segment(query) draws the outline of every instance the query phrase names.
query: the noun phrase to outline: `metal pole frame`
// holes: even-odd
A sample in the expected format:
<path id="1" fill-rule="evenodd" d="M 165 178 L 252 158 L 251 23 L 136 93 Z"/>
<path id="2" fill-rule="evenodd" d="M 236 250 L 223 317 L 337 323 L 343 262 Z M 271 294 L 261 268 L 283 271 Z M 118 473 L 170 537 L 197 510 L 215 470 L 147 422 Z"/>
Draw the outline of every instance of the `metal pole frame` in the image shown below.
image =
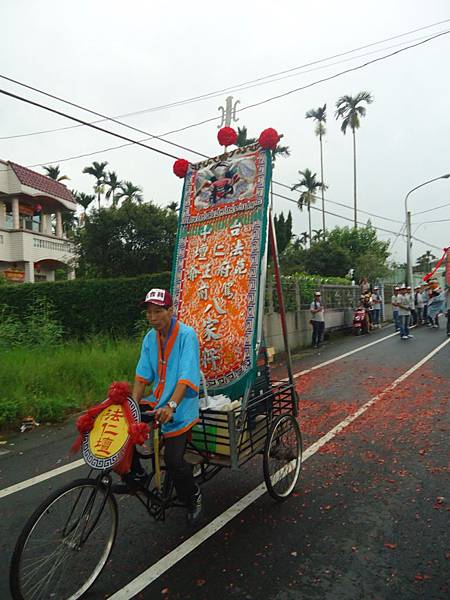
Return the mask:
<path id="1" fill-rule="evenodd" d="M 287 359 L 287 368 L 289 381 L 292 386 L 294 406 L 294 415 L 298 416 L 298 407 L 297 396 L 295 392 L 292 368 L 292 362 L 288 337 L 285 308 L 280 274 L 278 254 L 272 208 L 270 206 L 268 223 L 269 227 L 269 241 L 274 267 L 274 271 L 276 286 L 277 296 L 279 304 L 280 316 L 284 341 L 285 350 Z"/>

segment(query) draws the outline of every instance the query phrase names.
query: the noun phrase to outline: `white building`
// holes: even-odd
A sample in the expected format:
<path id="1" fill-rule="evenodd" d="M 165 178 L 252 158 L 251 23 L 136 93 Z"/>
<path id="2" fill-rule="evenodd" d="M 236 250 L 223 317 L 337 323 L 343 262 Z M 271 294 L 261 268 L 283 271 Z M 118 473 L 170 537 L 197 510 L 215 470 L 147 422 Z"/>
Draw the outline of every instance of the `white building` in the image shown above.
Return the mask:
<path id="1" fill-rule="evenodd" d="M 55 270 L 63 266 L 69 266 L 68 279 L 74 278 L 74 266 L 75 256 L 73 243 L 67 239 L 63 230 L 62 212 L 75 212 L 77 205 L 72 193 L 61 183 L 12 162 L 0 160 L 0 274 L 10 281 L 22 282 L 53 281 L 55 277 Z"/>

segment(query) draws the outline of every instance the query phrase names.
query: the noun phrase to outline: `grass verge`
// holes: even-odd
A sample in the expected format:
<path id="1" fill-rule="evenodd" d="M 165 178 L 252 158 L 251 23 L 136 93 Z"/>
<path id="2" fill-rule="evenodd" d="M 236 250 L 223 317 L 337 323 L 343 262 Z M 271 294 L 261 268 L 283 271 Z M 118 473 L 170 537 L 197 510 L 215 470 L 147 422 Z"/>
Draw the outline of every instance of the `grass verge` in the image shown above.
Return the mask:
<path id="1" fill-rule="evenodd" d="M 133 381 L 140 348 L 140 340 L 116 340 L 96 338 L 88 342 L 72 342 L 53 347 L 15 348 L 0 354 L 0 428 L 9 428 L 17 425 L 23 417 L 31 415 L 39 422 L 53 422 L 61 420 L 69 413 L 86 408 L 105 399 L 108 387 L 113 380 Z"/>

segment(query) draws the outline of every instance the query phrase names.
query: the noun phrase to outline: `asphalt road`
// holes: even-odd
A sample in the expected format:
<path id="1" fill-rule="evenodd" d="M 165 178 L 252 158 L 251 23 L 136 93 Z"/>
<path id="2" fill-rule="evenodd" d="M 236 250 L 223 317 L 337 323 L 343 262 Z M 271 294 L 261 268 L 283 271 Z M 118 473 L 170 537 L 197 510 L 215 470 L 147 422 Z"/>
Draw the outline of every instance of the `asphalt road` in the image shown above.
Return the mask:
<path id="1" fill-rule="evenodd" d="M 381 394 L 446 340 L 444 330 L 415 329 L 413 340 L 401 341 L 389 327 L 363 338 L 340 338 L 326 345 L 320 352 L 310 352 L 295 358 L 294 372 L 305 371 L 354 350 L 359 351 L 295 378 L 302 403 L 299 418 L 307 457 L 295 495 L 279 506 L 265 493 L 243 508 L 239 502 L 262 482 L 262 461 L 256 457 L 241 472 L 222 472 L 204 487 L 205 508 L 203 520 L 195 532 L 185 528 L 183 511 L 174 509 L 165 523 L 153 523 L 133 497 L 121 497 L 119 534 L 109 563 L 87 598 L 146 598 L 206 600 L 224 598 L 271 600 L 312 599 L 443 599 L 449 597 L 448 490 L 448 432 L 450 388 L 450 341 L 391 390 Z M 88 472 L 84 466 L 15 492 L 10 486 L 75 461 L 67 452 L 74 437 L 73 422 L 60 427 L 40 427 L 31 432 L 10 437 L 0 450 L 0 475 L 0 600 L 9 599 L 8 566 L 14 544 L 27 517 L 51 490 Z M 373 404 L 319 449 L 313 444 L 373 398 Z M 222 527 L 215 526 L 205 535 L 205 527 L 234 506 L 233 518 Z M 169 554 L 183 543 L 193 546 L 203 537 L 204 541 L 181 559 Z M 160 559 L 160 576 L 147 570 Z M 141 585 L 132 582 L 144 572 Z M 280 373 L 280 365 L 274 365 L 273 372 Z"/>

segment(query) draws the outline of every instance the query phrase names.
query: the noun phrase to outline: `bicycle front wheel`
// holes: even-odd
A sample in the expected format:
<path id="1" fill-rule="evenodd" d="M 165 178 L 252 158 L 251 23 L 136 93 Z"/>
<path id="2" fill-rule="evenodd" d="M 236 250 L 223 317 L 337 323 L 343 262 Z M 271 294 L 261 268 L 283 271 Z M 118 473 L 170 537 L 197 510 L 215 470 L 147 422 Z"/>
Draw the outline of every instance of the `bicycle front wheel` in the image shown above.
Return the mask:
<path id="1" fill-rule="evenodd" d="M 117 503 L 109 489 L 98 481 L 90 479 L 79 479 L 56 491 L 44 501 L 27 522 L 17 542 L 12 558 L 10 572 L 10 586 L 14 600 L 56 599 L 61 600 L 77 600 L 90 588 L 100 574 L 110 555 L 115 539 L 118 523 Z"/>

